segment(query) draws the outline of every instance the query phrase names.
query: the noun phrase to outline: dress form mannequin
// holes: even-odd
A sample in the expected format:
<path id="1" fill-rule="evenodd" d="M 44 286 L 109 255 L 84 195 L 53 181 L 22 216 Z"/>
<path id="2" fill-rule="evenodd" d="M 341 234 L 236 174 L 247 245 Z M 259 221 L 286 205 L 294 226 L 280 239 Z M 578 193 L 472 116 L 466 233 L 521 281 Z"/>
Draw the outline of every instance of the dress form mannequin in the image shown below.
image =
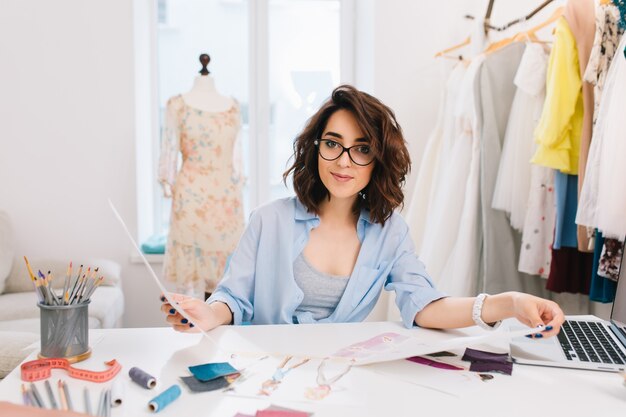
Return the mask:
<path id="1" fill-rule="evenodd" d="M 223 96 L 216 90 L 214 79 L 208 74 L 206 75 L 200 75 L 195 78 L 193 85 L 190 91 L 182 95 L 185 102 L 190 107 L 200 110 L 210 112 L 219 112 L 227 110 L 233 105 L 233 101 L 230 97 Z"/>
<path id="2" fill-rule="evenodd" d="M 228 110 L 234 104 L 233 100 L 220 94 L 216 89 L 214 79 L 210 76 L 210 72 L 207 67 L 211 59 L 208 54 L 202 54 L 199 59 L 203 68 L 199 71 L 200 75 L 195 78 L 192 88 L 190 91 L 182 95 L 184 102 L 189 106 L 196 109 L 208 112 L 220 112 Z"/>
<path id="3" fill-rule="evenodd" d="M 163 275 L 166 280 L 176 283 L 176 291 L 194 296 L 212 292 L 224 271 L 228 258 L 236 245 L 244 227 L 243 204 L 243 181 L 238 133 L 241 127 L 241 116 L 238 102 L 233 98 L 223 96 L 216 90 L 214 81 L 206 67 L 211 58 L 203 53 L 200 58 L 203 67 L 189 92 L 172 97 L 167 101 L 162 138 L 158 179 L 162 186 L 165 197 L 172 197 L 172 207 L 168 237 L 165 253 Z M 182 155 L 182 164 L 178 163 Z"/>

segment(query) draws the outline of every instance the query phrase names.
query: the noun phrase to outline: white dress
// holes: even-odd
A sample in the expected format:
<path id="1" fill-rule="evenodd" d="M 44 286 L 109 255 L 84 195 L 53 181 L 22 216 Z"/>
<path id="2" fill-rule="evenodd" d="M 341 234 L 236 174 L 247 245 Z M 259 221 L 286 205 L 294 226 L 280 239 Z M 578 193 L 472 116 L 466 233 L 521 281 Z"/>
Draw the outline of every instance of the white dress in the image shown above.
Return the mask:
<path id="1" fill-rule="evenodd" d="M 459 63 L 452 70 L 448 78 L 441 103 L 436 125 L 430 135 L 423 153 L 411 201 L 407 209 L 406 220 L 409 226 L 412 239 L 416 246 L 416 253 L 421 253 L 421 244 L 426 223 L 435 191 L 437 187 L 441 165 L 442 154 L 448 154 L 450 145 L 449 137 L 453 129 L 454 119 L 454 107 L 458 93 L 459 86 L 466 69 L 465 64 Z"/>
<path id="2" fill-rule="evenodd" d="M 463 111 L 460 121 L 463 127 L 463 135 L 459 137 L 459 140 L 470 142 L 471 146 L 468 169 L 461 184 L 464 188 L 464 200 L 459 222 L 459 227 L 448 256 L 438 281 L 437 286 L 440 290 L 452 296 L 473 296 L 476 292 L 482 233 L 480 226 L 480 152 L 481 146 L 477 131 L 477 123 L 474 87 L 480 66 L 484 60 L 484 55 L 475 58 L 464 85 L 465 89 L 471 87 L 471 91 L 464 91 L 461 104 Z"/>
<path id="3" fill-rule="evenodd" d="M 545 96 L 545 86 L 548 55 L 543 46 L 535 43 L 530 43 L 526 47 L 516 74 L 514 82 L 517 88 L 508 121 L 492 204 L 493 209 L 505 211 L 508 215 L 512 227 L 519 231 L 523 231 L 530 189 L 531 166 L 530 161 L 535 151 L 534 130 L 540 118 Z"/>
<path id="4" fill-rule="evenodd" d="M 476 118 L 473 91 L 475 77 L 484 57 L 479 56 L 472 61 L 464 74 L 455 107 L 454 113 L 455 119 L 451 131 L 449 151 L 446 151 L 445 134 L 443 143 L 440 180 L 434 190 L 432 203 L 428 215 L 422 243 L 420 256 L 427 268 L 429 273 L 436 285 L 444 291 L 458 291 L 456 283 L 450 281 L 456 278 L 448 273 L 444 279 L 443 272 L 453 250 L 459 233 L 465 200 L 468 176 L 472 161 Z"/>
<path id="5" fill-rule="evenodd" d="M 624 131 L 624 110 L 626 106 L 626 60 L 623 54 L 626 43 L 626 37 L 622 36 L 606 78 L 588 157 L 585 180 L 581 192 L 576 220 L 577 224 L 599 228 L 606 237 L 623 238 L 626 234 L 626 193 L 623 186 L 626 175 L 626 143 Z"/>
<path id="6" fill-rule="evenodd" d="M 597 203 L 597 226 L 606 237 L 623 239 L 626 234 L 626 188 L 624 184 L 626 177 L 626 134 L 624 130 L 624 111 L 626 107 L 626 58 L 623 53 L 626 48 L 626 36 L 623 36 L 619 45 L 608 75 L 599 112 L 596 128 L 603 141 L 600 156 L 599 185 Z"/>

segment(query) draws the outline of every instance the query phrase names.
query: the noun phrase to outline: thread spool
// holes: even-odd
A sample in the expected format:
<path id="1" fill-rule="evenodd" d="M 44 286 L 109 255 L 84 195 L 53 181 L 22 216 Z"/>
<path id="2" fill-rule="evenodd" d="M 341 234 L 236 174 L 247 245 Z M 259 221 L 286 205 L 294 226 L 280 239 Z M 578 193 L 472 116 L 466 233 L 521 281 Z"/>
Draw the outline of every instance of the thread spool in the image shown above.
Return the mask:
<path id="1" fill-rule="evenodd" d="M 133 366 L 129 371 L 129 375 L 131 379 L 136 383 L 142 387 L 146 389 L 153 389 L 156 385 L 156 379 L 152 376 L 139 368 Z"/>
<path id="2" fill-rule="evenodd" d="M 110 401 L 112 407 L 116 407 L 122 404 L 124 396 L 125 390 L 125 386 L 122 379 L 116 378 L 113 382 L 110 390 L 111 392 Z"/>
<path id="3" fill-rule="evenodd" d="M 148 402 L 148 406 L 149 410 L 155 413 L 159 412 L 167 406 L 174 401 L 181 395 L 181 391 L 180 387 L 176 383 Z"/>

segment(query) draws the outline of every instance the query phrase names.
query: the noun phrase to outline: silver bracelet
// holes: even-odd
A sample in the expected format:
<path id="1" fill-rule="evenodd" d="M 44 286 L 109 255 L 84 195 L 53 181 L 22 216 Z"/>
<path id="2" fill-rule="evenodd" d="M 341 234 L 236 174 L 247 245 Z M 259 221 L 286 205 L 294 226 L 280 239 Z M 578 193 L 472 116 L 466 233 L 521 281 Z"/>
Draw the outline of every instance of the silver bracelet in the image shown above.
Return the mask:
<path id="1" fill-rule="evenodd" d="M 489 324 L 484 322 L 482 318 L 482 310 L 484 301 L 489 295 L 485 293 L 480 293 L 475 299 L 472 309 L 472 318 L 476 325 L 486 330 L 495 330 L 500 326 L 502 322 L 501 320 L 494 323 Z"/>

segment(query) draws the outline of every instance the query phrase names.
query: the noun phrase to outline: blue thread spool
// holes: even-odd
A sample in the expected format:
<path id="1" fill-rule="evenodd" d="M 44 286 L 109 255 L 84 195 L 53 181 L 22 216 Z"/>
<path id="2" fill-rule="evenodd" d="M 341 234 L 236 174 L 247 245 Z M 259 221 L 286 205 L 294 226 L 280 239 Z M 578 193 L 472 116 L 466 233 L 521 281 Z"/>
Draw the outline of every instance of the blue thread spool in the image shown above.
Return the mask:
<path id="1" fill-rule="evenodd" d="M 156 384 L 156 379 L 152 376 L 139 368 L 133 366 L 129 371 L 129 375 L 132 380 L 143 388 L 150 389 L 154 388 Z"/>
<path id="2" fill-rule="evenodd" d="M 149 410 L 156 413 L 160 411 L 171 403 L 175 400 L 181 395 L 181 391 L 180 387 L 176 383 L 166 390 L 151 400 L 148 404 Z"/>

